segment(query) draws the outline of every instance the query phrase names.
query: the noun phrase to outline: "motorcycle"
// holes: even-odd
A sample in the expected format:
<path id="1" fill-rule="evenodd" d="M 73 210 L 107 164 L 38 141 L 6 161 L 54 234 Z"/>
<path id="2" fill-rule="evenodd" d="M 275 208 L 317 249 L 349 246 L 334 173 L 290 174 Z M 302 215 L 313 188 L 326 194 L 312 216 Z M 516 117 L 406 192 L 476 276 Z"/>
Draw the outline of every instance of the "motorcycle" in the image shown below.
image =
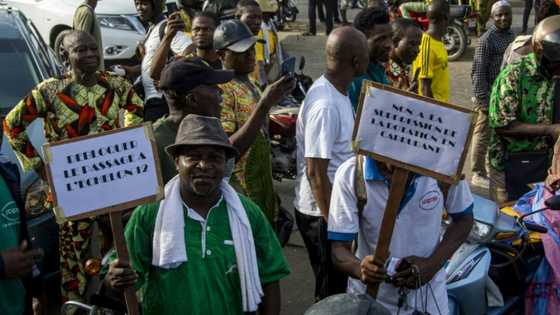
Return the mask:
<path id="1" fill-rule="evenodd" d="M 537 268 L 544 257 L 544 251 L 537 233 L 547 233 L 547 229 L 542 226 L 524 221 L 526 217 L 544 210 L 544 208 L 519 216 L 508 212 L 512 208 L 499 210 L 496 203 L 475 195 L 475 202 L 474 213 L 475 221 L 468 239 L 454 254 L 446 266 L 447 280 L 447 289 L 449 301 L 449 314 L 453 315 L 466 314 L 508 314 L 521 311 L 523 313 L 525 293 Z M 560 196 L 555 196 L 545 201 L 546 206 L 552 210 L 560 210 Z"/>
<path id="2" fill-rule="evenodd" d="M 272 18 L 275 22 L 279 30 L 283 30 L 286 23 L 289 22 L 295 22 L 299 11 L 296 4 L 295 0 L 278 0 L 278 11 L 274 14 Z"/>
<path id="3" fill-rule="evenodd" d="M 290 96 L 280 104 L 272 108 L 269 115 L 269 133 L 271 141 L 272 151 L 272 173 L 274 179 L 280 181 L 283 179 L 295 179 L 296 175 L 296 143 L 295 134 L 297 118 L 300 105 L 304 98 L 313 81 L 310 77 L 304 74 L 303 70 L 305 66 L 305 59 L 301 56 L 299 67 L 299 72 L 294 74 L 296 81 L 296 87 Z"/>
<path id="4" fill-rule="evenodd" d="M 445 47 L 448 53 L 448 60 L 453 61 L 458 60 L 464 53 L 468 44 L 470 46 L 469 29 L 476 26 L 476 21 L 477 13 L 473 11 L 469 5 L 450 5 L 450 21 L 447 33 L 444 35 L 443 40 Z M 412 19 L 417 22 L 424 31 L 428 30 L 429 21 L 425 12 L 409 12 Z M 398 9 L 397 15 L 402 17 L 402 15 Z"/>

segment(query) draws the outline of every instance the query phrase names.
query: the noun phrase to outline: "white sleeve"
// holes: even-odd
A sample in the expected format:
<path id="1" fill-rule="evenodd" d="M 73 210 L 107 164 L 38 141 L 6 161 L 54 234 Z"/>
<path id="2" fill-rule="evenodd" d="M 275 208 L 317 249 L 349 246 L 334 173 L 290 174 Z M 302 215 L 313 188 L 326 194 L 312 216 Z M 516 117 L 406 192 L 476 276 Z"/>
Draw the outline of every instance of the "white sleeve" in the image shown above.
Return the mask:
<path id="1" fill-rule="evenodd" d="M 339 241 L 350 241 L 355 239 L 357 235 L 359 222 L 357 204 L 357 198 L 355 194 L 354 183 L 355 169 L 355 158 L 353 157 L 343 163 L 337 170 L 332 188 L 328 222 L 328 239 Z"/>
<path id="2" fill-rule="evenodd" d="M 180 32 L 177 32 L 171 43 L 170 47 L 172 51 L 175 55 L 178 55 L 184 52 L 185 49 L 190 45 L 191 45 L 192 41 L 191 37 L 182 31 L 178 31 Z"/>
<path id="3" fill-rule="evenodd" d="M 304 136 L 304 158 L 311 158 L 332 159 L 332 152 L 339 123 L 339 118 L 336 109 L 332 109 L 321 103 L 315 103 L 306 116 Z"/>
<path id="4" fill-rule="evenodd" d="M 452 217 L 458 215 L 466 214 L 472 212 L 473 204 L 473 199 L 468 183 L 464 180 L 460 180 L 457 184 L 450 186 L 447 197 L 446 202 L 446 207 L 447 211 Z"/>

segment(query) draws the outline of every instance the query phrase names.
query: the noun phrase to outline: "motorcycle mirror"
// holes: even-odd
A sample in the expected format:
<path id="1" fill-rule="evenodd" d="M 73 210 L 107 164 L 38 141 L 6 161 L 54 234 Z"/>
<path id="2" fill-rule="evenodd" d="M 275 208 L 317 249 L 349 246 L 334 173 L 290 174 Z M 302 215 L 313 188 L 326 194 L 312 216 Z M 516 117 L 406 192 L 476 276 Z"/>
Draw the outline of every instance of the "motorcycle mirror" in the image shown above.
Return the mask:
<path id="1" fill-rule="evenodd" d="M 299 66 L 299 70 L 302 71 L 303 71 L 303 70 L 305 66 L 305 57 L 303 56 L 301 56 Z"/>
<path id="2" fill-rule="evenodd" d="M 549 198 L 544 202 L 548 209 L 553 210 L 560 210 L 560 195 L 556 196 L 552 196 L 554 197 Z"/>

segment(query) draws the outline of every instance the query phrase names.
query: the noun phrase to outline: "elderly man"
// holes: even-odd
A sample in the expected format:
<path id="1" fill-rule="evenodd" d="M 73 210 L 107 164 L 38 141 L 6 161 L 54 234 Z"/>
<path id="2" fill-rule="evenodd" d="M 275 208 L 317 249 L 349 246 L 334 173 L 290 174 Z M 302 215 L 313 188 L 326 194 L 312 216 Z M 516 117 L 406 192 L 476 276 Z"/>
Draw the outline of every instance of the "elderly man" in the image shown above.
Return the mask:
<path id="1" fill-rule="evenodd" d="M 249 79 L 249 74 L 253 72 L 255 65 L 255 51 L 254 46 L 256 39 L 250 29 L 243 23 L 237 20 L 229 20 L 224 22 L 217 28 L 214 38 L 215 46 L 223 61 L 225 69 L 234 70 L 235 76 L 231 81 L 220 86 L 223 92 L 223 106 L 221 118 L 224 129 L 231 136 L 230 141 L 240 152 L 246 152 L 237 163 L 232 178 L 232 184 L 257 204 L 266 215 L 271 224 L 275 224 L 278 211 L 278 203 L 272 181 L 271 140 L 267 137 L 266 122 L 270 108 L 291 92 L 295 85 L 295 79 L 284 77 L 266 87 L 274 90 L 266 93 L 274 101 L 266 101 L 260 91 Z"/>
<path id="2" fill-rule="evenodd" d="M 390 60 L 386 64 L 385 68 L 388 80 L 392 86 L 399 89 L 408 90 L 411 88 L 410 67 L 412 63 L 416 58 L 419 52 L 419 47 L 422 36 L 422 31 L 413 20 L 400 18 L 392 22 L 393 37 L 392 38 L 392 49 L 390 55 Z"/>
<path id="3" fill-rule="evenodd" d="M 104 70 L 104 66 L 103 49 L 101 33 L 100 27 L 95 13 L 95 9 L 97 5 L 98 0 L 87 0 L 80 4 L 74 13 L 73 22 L 73 29 L 75 30 L 87 32 L 95 38 L 98 48 L 98 52 L 100 59 L 100 63 L 99 70 Z"/>
<path id="4" fill-rule="evenodd" d="M 109 286 L 119 288 L 137 285 L 143 297 L 143 314 L 171 315 L 176 314 L 241 314 L 258 311 L 265 315 L 280 314 L 280 291 L 278 281 L 288 275 L 290 271 L 278 241 L 265 216 L 251 200 L 239 194 L 223 179 L 227 160 L 238 155 L 238 151 L 230 143 L 217 118 L 194 115 L 189 115 L 182 121 L 174 144 L 166 148 L 167 152 L 174 160 L 179 174 L 165 185 L 165 198 L 160 202 L 137 207 L 127 225 L 125 233 L 133 269 L 116 261 L 111 264 L 108 274 Z"/>
<path id="5" fill-rule="evenodd" d="M 486 169 L 486 156 L 489 137 L 488 122 L 488 104 L 492 85 L 499 73 L 503 55 L 505 51 L 515 37 L 511 30 L 512 16 L 512 12 L 511 5 L 506 1 L 497 1 L 492 7 L 491 16 L 494 23 L 479 39 L 475 52 L 471 74 L 474 97 L 473 95 L 474 109 L 478 114 L 473 135 L 473 139 L 471 161 L 471 167 L 473 176 L 471 181 L 473 185 L 488 189 L 489 185 Z"/>
<path id="6" fill-rule="evenodd" d="M 414 79 L 418 81 L 418 94 L 438 100 L 443 101 L 448 101 L 449 95 L 449 87 L 450 83 L 449 79 L 448 60 L 447 51 L 443 42 L 443 36 L 447 33 L 447 29 L 449 22 L 449 4 L 444 0 L 433 0 L 428 7 L 427 15 L 429 20 L 429 26 L 427 31 L 423 34 L 419 54 L 414 62 L 412 71 Z"/>
<path id="7" fill-rule="evenodd" d="M 7 116 L 4 122 L 4 133 L 25 171 L 35 170 L 45 181 L 44 163 L 32 144 L 25 130 L 36 119 L 42 118 L 44 122 L 44 130 L 46 141 L 51 142 L 93 134 L 122 127 L 119 113 L 124 110 L 124 127 L 142 122 L 143 112 L 142 102 L 136 95 L 131 85 L 124 79 L 107 72 L 97 72 L 100 60 L 95 39 L 87 33 L 80 31 L 74 31 L 65 36 L 64 43 L 65 49 L 64 53 L 71 66 L 71 72 L 63 78 L 51 78 L 41 83 L 29 93 L 29 95 L 14 107 Z M 83 220 L 66 222 L 61 225 L 60 236 L 62 283 L 63 296 L 73 300 L 81 300 L 94 289 L 94 282 L 86 273 L 84 264 L 88 258 L 99 259 L 101 254 L 89 252 L 95 247 L 90 245 L 98 237 L 92 237 L 97 229 L 95 220 Z"/>
<path id="8" fill-rule="evenodd" d="M 345 280 L 332 267 L 326 233 L 326 221 L 328 217 L 332 183 L 337 169 L 342 163 L 353 155 L 351 142 L 354 123 L 354 112 L 347 92 L 354 78 L 365 73 L 369 61 L 366 36 L 353 27 L 342 27 L 333 31 L 327 40 L 326 47 L 327 68 L 325 74 L 315 81 L 309 90 L 301 106 L 296 127 L 297 157 L 297 171 L 294 206 L 296 210 L 296 223 L 304 241 L 315 277 L 315 299 L 319 300 L 331 294 L 343 291 L 346 284 Z"/>
<path id="9" fill-rule="evenodd" d="M 490 194 L 496 201 L 514 200 L 528 190 L 527 184 L 544 180 L 548 168 L 552 144 L 560 135 L 560 119 L 558 109 L 559 96 L 557 79 L 560 74 L 560 60 L 558 52 L 560 48 L 560 16 L 556 15 L 545 19 L 538 24 L 533 33 L 533 52 L 515 63 L 509 65 L 501 72 L 494 84 L 490 100 L 489 121 L 491 132 L 489 151 L 490 169 Z"/>
<path id="10" fill-rule="evenodd" d="M 392 46 L 392 29 L 389 23 L 389 16 L 385 7 L 370 7 L 361 11 L 354 19 L 354 27 L 365 35 L 367 39 L 369 58 L 369 62 L 366 73 L 362 73 L 354 78 L 348 90 L 348 95 L 352 103 L 354 110 L 357 110 L 358 102 L 361 91 L 363 81 L 368 80 L 385 84 L 389 84 L 385 71 L 384 64 L 388 62 Z"/>

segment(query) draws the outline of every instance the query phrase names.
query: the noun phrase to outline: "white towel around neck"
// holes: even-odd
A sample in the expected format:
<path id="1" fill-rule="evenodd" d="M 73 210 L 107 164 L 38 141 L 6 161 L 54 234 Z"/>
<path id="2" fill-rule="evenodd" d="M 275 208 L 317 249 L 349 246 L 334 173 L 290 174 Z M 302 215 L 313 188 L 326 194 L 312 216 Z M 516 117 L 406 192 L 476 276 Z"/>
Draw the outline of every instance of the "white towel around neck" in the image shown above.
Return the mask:
<path id="1" fill-rule="evenodd" d="M 227 205 L 228 216 L 235 252 L 242 294 L 243 311 L 248 312 L 255 312 L 260 303 L 263 292 L 258 270 L 255 246 L 251 227 L 245 210 L 238 195 L 232 187 L 224 180 L 220 185 L 222 195 Z M 167 269 L 175 268 L 188 260 L 187 256 L 185 235 L 184 231 L 185 225 L 185 213 L 183 209 L 183 203 L 180 193 L 179 176 L 176 176 L 165 185 L 165 198 L 160 203 L 155 224 L 152 248 L 153 252 L 152 265 Z"/>

